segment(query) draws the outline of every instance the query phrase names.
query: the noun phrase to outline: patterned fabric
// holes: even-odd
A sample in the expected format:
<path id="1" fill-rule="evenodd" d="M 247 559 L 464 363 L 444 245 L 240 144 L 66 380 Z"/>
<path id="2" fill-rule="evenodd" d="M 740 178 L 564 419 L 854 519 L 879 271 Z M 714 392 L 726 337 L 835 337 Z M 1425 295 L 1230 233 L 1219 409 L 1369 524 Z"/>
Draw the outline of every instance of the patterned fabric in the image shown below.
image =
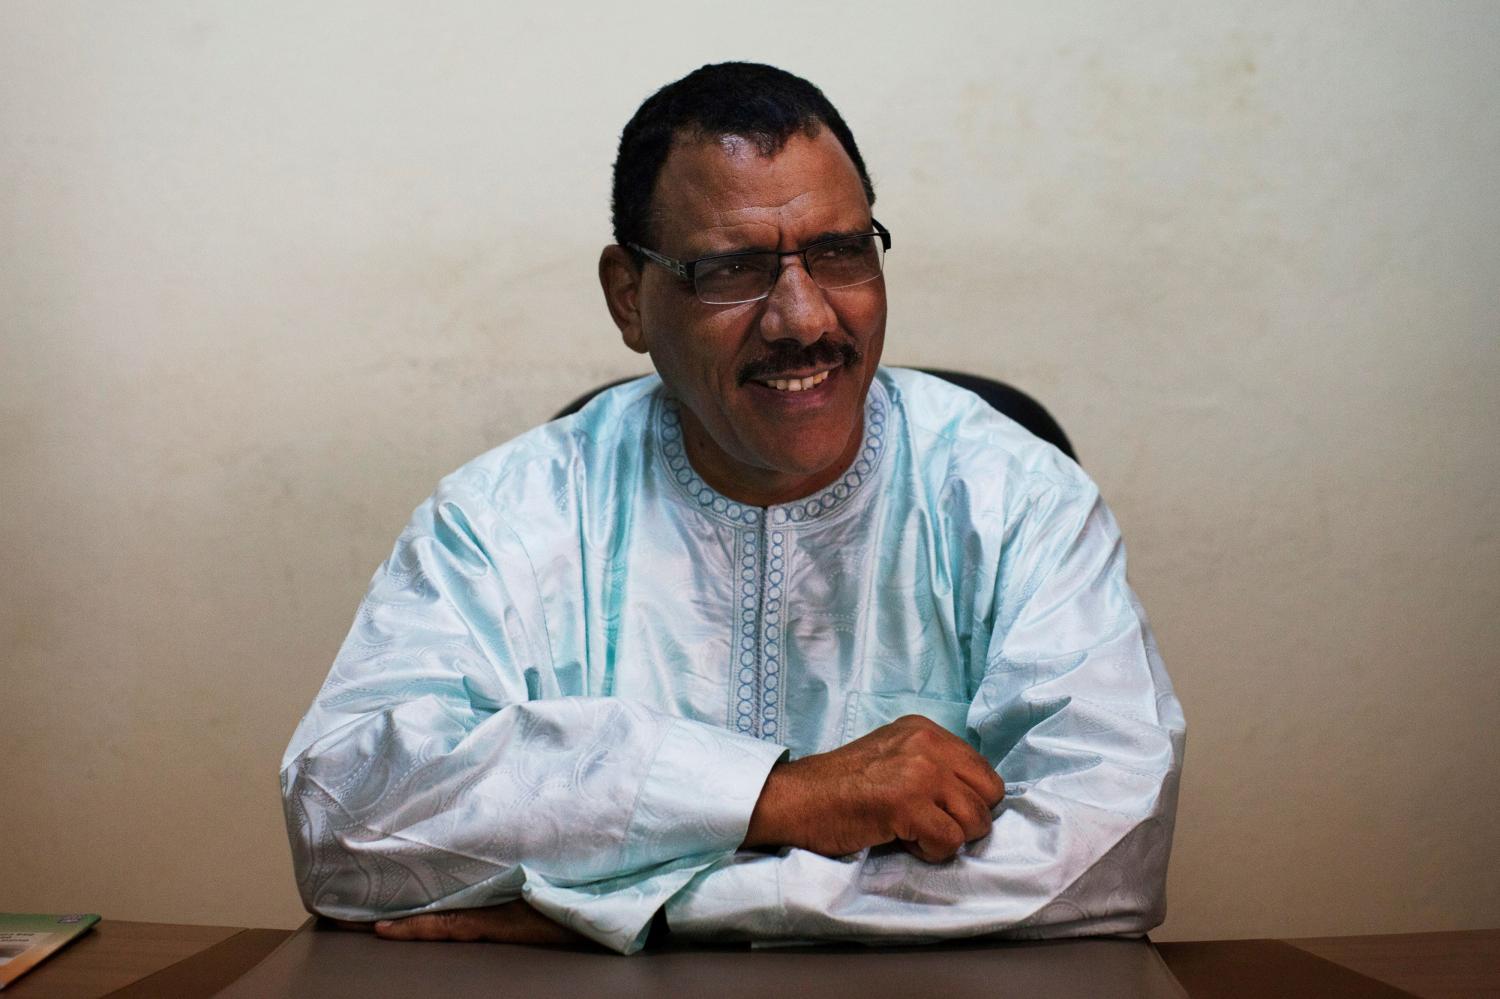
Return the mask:
<path id="1" fill-rule="evenodd" d="M 1143 932 L 1160 922 L 1185 723 L 1126 573 L 1117 527 L 1091 481 L 1071 462 L 968 393 L 921 373 L 881 368 L 866 401 L 864 446 L 845 476 L 816 495 L 770 509 L 745 506 L 717 493 L 695 474 L 684 454 L 677 408 L 653 375 L 602 394 L 576 415 L 535 429 L 451 474 L 415 514 L 373 582 L 328 678 L 283 758 L 282 787 L 299 886 L 309 910 L 359 921 L 524 899 L 548 916 L 622 953 L 637 949 L 660 908 L 676 934 L 766 941 L 829 938 L 892 942 L 999 933 L 1029 937 Z M 737 851 L 767 773 L 780 758 L 827 751 L 905 714 L 922 714 L 968 740 L 995 764 L 1008 786 L 990 835 L 936 866 L 887 846 L 832 860 L 798 849 Z"/>

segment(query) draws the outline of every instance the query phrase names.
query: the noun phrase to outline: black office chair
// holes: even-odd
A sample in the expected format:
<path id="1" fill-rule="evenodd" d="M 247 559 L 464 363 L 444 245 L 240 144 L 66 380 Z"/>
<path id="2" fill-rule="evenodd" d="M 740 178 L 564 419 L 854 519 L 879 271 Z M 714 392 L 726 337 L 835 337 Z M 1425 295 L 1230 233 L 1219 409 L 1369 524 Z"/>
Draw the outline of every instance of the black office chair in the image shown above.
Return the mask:
<path id="1" fill-rule="evenodd" d="M 981 376 L 938 369 L 917 369 L 975 393 L 985 400 L 991 407 L 1014 420 L 1038 437 L 1052 444 L 1076 462 L 1077 457 L 1069 440 L 1060 426 L 1042 405 L 1026 393 L 1005 383 Z M 556 419 L 575 413 L 598 393 L 640 376 L 633 376 L 615 380 L 592 389 L 576 399 L 552 417 Z"/>

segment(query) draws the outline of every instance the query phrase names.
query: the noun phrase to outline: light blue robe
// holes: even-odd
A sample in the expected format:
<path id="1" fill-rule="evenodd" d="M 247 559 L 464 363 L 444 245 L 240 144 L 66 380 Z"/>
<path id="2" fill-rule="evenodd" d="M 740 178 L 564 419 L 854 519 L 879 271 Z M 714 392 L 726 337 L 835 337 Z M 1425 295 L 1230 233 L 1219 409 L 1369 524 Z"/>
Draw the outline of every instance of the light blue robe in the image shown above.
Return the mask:
<path id="1" fill-rule="evenodd" d="M 541 426 L 463 466 L 418 509 L 375 578 L 327 680 L 287 748 L 280 777 L 299 887 L 309 910 L 355 921 L 524 899 L 551 918 L 623 953 L 639 949 L 659 908 L 675 933 L 714 939 L 908 941 L 998 933 L 1029 937 L 1144 932 L 1161 921 L 1185 722 L 1126 574 L 1118 528 L 1091 481 L 1070 461 L 968 393 L 918 372 L 881 368 L 866 402 L 864 447 L 844 477 L 817 495 L 783 506 L 752 508 L 718 495 L 694 473 L 684 453 L 677 407 L 653 376 L 602 394 L 576 416 Z M 823 752 L 909 713 L 922 714 L 971 741 L 998 769 L 1008 788 L 989 835 L 946 864 L 930 865 L 891 845 L 832 860 L 800 849 L 737 852 L 766 775 L 779 758 Z"/>

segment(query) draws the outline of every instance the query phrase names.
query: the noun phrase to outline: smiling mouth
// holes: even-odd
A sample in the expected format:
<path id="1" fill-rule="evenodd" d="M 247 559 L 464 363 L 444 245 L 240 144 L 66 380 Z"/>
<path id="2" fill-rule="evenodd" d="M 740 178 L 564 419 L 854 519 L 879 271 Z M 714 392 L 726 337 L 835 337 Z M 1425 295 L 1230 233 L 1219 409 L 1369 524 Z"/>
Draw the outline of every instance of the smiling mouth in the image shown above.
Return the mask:
<path id="1" fill-rule="evenodd" d="M 769 390 L 785 393 L 804 392 L 819 386 L 840 369 L 857 365 L 863 356 L 853 342 L 834 342 L 825 338 L 810 345 L 800 346 L 779 340 L 765 357 L 747 365 L 738 372 L 737 380 L 739 385 L 754 384 Z"/>
<path id="2" fill-rule="evenodd" d="M 833 370 L 828 369 L 806 377 L 798 378 L 786 378 L 758 379 L 759 383 L 767 386 L 778 391 L 789 392 L 798 392 L 813 388 L 827 379 Z"/>

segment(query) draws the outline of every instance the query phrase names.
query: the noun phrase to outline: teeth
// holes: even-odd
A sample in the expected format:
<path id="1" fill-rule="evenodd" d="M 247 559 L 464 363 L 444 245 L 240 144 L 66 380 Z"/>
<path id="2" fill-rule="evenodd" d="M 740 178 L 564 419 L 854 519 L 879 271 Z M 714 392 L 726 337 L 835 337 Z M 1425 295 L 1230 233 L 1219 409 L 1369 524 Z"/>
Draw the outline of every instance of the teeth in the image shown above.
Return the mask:
<path id="1" fill-rule="evenodd" d="M 779 379 L 773 379 L 764 383 L 779 391 L 797 392 L 811 388 L 823 382 L 829 375 L 830 371 L 824 371 L 805 378 Z"/>

